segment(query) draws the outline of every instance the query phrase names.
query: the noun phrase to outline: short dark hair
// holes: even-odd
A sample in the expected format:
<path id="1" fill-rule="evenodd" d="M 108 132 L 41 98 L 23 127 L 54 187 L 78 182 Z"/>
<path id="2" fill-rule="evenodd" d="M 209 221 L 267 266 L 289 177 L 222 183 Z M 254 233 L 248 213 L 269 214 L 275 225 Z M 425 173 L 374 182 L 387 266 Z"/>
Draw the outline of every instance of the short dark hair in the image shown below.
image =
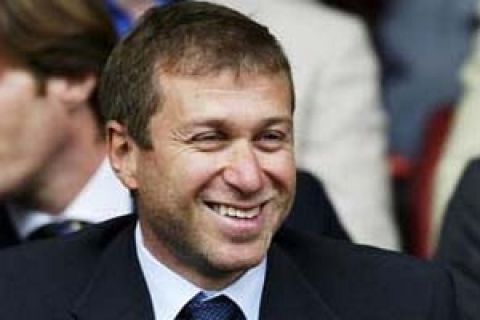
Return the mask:
<path id="1" fill-rule="evenodd" d="M 291 85 L 293 109 L 293 87 L 289 63 L 280 45 L 267 28 L 253 21 L 244 15 L 223 6 L 204 2 L 183 1 L 169 5 L 149 9 L 136 26 L 114 49 L 104 70 L 100 90 L 100 99 L 102 112 L 106 120 L 115 120 L 125 125 L 130 136 L 143 148 L 152 148 L 149 126 L 150 117 L 161 109 L 164 99 L 162 95 L 161 74 L 189 76 L 202 76 L 215 75 L 225 70 L 232 71 L 238 76 L 242 73 L 269 74 L 284 73 Z"/>
<path id="2" fill-rule="evenodd" d="M 0 37 L 1 49 L 18 63 L 32 72 L 38 82 L 41 94 L 43 92 L 45 80 L 51 77 L 58 76 L 75 79 L 79 79 L 89 74 L 100 75 L 104 65 L 111 51 L 117 40 L 117 36 L 112 22 L 102 1 L 98 0 L 0 0 Z M 93 111 L 100 120 L 96 90 L 92 95 L 91 100 Z"/>

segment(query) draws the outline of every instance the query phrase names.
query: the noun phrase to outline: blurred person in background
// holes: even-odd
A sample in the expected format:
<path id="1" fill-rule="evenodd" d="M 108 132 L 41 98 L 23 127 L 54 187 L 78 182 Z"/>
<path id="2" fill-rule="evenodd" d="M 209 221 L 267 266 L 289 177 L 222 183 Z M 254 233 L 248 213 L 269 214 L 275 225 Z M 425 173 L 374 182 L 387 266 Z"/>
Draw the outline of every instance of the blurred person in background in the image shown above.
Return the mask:
<path id="1" fill-rule="evenodd" d="M 473 41 L 473 47 L 469 58 L 464 65 L 462 74 L 463 92 L 457 106 L 454 107 L 451 124 L 444 149 L 436 169 L 432 201 L 433 213 L 432 219 L 431 242 L 432 249 L 435 248 L 440 230 L 443 223 L 443 219 L 447 206 L 460 178 L 468 163 L 474 158 L 480 156 L 480 53 L 480 31 L 476 31 Z M 477 4 L 477 14 L 480 14 L 480 0 Z"/>
<path id="2" fill-rule="evenodd" d="M 431 224 L 431 193 L 434 167 L 441 151 L 444 132 L 448 131 L 449 115 L 463 95 L 460 80 L 460 69 L 470 48 L 472 34 L 476 27 L 478 19 L 475 10 L 477 0 L 426 0 L 422 1 L 410 0 L 360 0 L 356 1 L 340 0 L 319 0 L 319 1 L 359 15 L 367 22 L 379 56 L 382 68 L 382 92 L 389 123 L 389 155 L 391 172 L 394 184 L 394 198 L 395 210 L 400 222 L 406 248 L 410 253 L 427 256 L 430 235 L 425 234 L 429 228 L 433 228 L 432 234 L 438 233 L 438 219 Z M 449 165 L 441 164 L 442 180 L 451 180 L 452 175 L 458 177 L 461 171 L 460 167 L 449 169 Z M 443 198 L 452 188 L 452 183 L 445 183 L 441 191 L 433 190 L 434 198 Z M 434 200 L 433 208 L 436 217 L 446 201 L 440 204 Z M 470 142 L 450 149 L 457 154 L 460 149 L 469 149 Z M 456 118 L 467 116 L 469 112 L 463 111 Z M 474 77 L 473 71 L 468 71 L 468 78 Z M 455 131 L 467 131 L 456 125 Z"/>
<path id="3" fill-rule="evenodd" d="M 442 133 L 446 129 L 444 111 L 446 106 L 455 105 L 461 93 L 460 71 L 470 48 L 471 38 L 475 25 L 475 0 L 391 0 L 382 2 L 382 11 L 377 19 L 374 34 L 382 67 L 382 92 L 389 123 L 389 152 L 394 180 L 395 207 L 402 223 L 407 251 L 413 254 L 424 257 L 428 256 L 429 229 L 431 222 L 432 171 L 435 166 Z"/>
<path id="4" fill-rule="evenodd" d="M 426 0 L 422 1 L 412 0 L 390 0 L 382 4 L 382 12 L 377 21 L 376 34 L 379 52 L 383 66 L 383 95 L 390 122 L 390 153 L 400 155 L 414 166 L 418 156 L 426 124 L 434 112 L 448 103 L 456 102 L 461 92 L 460 77 L 460 69 L 468 53 L 476 19 L 475 10 L 475 0 Z"/>
<path id="5" fill-rule="evenodd" d="M 480 295 L 480 120 L 480 33 L 477 29 L 475 36 L 473 48 L 469 58 L 464 66 L 463 73 L 464 92 L 458 104 L 453 110 L 452 122 L 443 153 L 436 169 L 432 201 L 433 213 L 430 240 L 430 246 L 436 260 L 443 262 L 452 270 L 458 294 L 458 304 L 463 314 L 465 319 L 480 319 L 480 305 L 477 300 Z M 480 0 L 477 4 L 477 14 L 480 13 Z"/>
<path id="6" fill-rule="evenodd" d="M 128 190 L 119 183 L 105 157 L 106 153 L 102 120 L 98 110 L 97 91 L 98 79 L 104 64 L 117 39 L 114 28 L 102 2 L 95 0 L 1 0 L 0 5 L 0 229 L 0 247 L 12 246 L 25 240 L 64 234 L 79 229 L 86 224 L 99 222 L 131 211 L 131 202 Z"/>

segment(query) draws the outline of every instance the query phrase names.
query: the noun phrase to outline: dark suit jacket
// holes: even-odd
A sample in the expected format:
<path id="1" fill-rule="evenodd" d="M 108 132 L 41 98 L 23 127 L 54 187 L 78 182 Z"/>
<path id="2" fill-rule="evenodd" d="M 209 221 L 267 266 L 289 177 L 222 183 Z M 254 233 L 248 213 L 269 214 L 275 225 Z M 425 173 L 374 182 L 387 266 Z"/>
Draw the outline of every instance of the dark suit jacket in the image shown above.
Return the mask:
<path id="1" fill-rule="evenodd" d="M 356 246 L 344 241 L 308 237 L 283 229 L 276 237 L 268 254 L 267 273 L 261 304 L 260 320 L 339 320 L 384 320 L 457 319 L 451 283 L 446 273 L 435 265 L 398 254 L 367 247 Z M 62 240 L 57 239 L 38 242 L 3 251 L 0 255 L 0 320 L 153 320 L 152 307 L 149 296 L 135 252 L 134 237 L 135 216 L 127 216 L 94 226 Z"/>
<path id="2" fill-rule="evenodd" d="M 455 191 L 447 208 L 438 246 L 436 254 L 436 259 L 446 263 L 452 270 L 457 287 L 459 306 L 464 314 L 466 319 L 480 319 L 480 159 L 476 159 L 469 164 L 464 173 Z"/>
<path id="3" fill-rule="evenodd" d="M 297 190 L 295 200 L 290 214 L 285 223 L 291 227 L 313 235 L 322 235 L 339 239 L 349 240 L 349 237 L 338 219 L 335 211 L 320 181 L 311 174 L 302 170 L 297 170 Z M 6 212 L 4 207 L 0 202 L 0 249 L 19 244 L 21 242 Z"/>

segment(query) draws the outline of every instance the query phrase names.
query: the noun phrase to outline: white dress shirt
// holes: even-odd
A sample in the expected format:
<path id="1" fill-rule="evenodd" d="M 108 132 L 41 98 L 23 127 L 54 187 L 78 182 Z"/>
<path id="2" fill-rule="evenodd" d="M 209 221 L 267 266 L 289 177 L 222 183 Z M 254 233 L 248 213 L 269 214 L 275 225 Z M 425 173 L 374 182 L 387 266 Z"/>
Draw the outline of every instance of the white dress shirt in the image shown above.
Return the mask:
<path id="1" fill-rule="evenodd" d="M 124 187 L 115 175 L 110 165 L 109 161 L 105 159 L 81 191 L 60 215 L 53 215 L 46 212 L 25 209 L 12 203 L 7 204 L 8 211 L 13 224 L 21 239 L 25 239 L 30 233 L 39 228 L 50 223 L 65 221 L 69 219 L 85 221 L 91 223 L 98 223 L 118 216 L 127 214 L 132 212 L 132 201 L 128 189 Z"/>
<path id="2" fill-rule="evenodd" d="M 235 302 L 240 308 L 245 316 L 246 320 L 258 320 L 259 316 L 260 303 L 266 271 L 266 258 L 257 266 L 249 270 L 237 280 L 223 290 L 217 292 L 207 291 L 201 289 L 185 279 L 164 265 L 153 256 L 144 245 L 143 238 L 140 226 L 137 224 L 135 232 L 135 240 L 137 253 L 142 271 L 145 278 L 152 302 L 155 320 L 173 320 L 187 302 L 200 292 L 203 292 L 210 298 L 223 294 Z"/>

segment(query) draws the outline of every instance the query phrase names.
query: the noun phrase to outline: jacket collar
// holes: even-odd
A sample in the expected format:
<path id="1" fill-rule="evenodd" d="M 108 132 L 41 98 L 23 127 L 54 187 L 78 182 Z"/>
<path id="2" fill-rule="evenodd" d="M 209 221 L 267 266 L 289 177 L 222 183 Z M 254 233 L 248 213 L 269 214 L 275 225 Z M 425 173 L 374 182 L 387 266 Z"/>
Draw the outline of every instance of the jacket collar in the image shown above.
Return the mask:
<path id="1" fill-rule="evenodd" d="M 101 258 L 95 273 L 86 289 L 76 302 L 72 311 L 70 319 L 85 320 L 139 320 L 137 319 L 147 320 L 154 319 L 152 306 L 150 301 L 150 297 L 136 254 L 134 239 L 134 229 L 135 223 L 131 223 L 109 246 Z"/>
<path id="2" fill-rule="evenodd" d="M 318 319 L 327 320 L 337 320 L 338 318 L 319 295 L 317 290 L 313 288 L 291 259 L 279 246 L 274 243 L 269 251 L 267 267 L 267 274 L 262 299 L 260 314 L 260 320 L 287 320 L 291 319 L 314 320 Z"/>

